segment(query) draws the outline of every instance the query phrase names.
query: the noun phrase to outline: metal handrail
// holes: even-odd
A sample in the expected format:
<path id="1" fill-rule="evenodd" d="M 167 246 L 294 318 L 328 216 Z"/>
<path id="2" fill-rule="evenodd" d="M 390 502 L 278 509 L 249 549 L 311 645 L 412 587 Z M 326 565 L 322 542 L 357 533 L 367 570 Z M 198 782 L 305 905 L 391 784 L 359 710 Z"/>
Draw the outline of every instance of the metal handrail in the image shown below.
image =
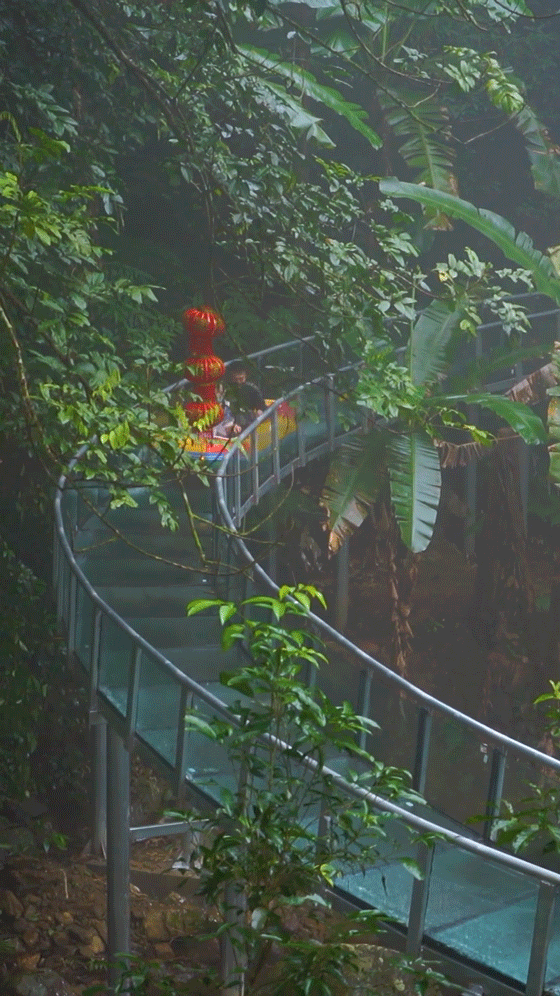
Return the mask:
<path id="1" fill-rule="evenodd" d="M 551 918 L 552 900 L 546 890 L 560 887 L 560 874 L 497 849 L 491 845 L 449 830 L 350 783 L 335 771 L 324 769 L 344 792 L 363 799 L 376 808 L 397 817 L 412 830 L 422 834 L 433 834 L 466 851 L 492 861 L 509 870 L 526 875 L 540 883 L 539 899 L 535 915 L 533 941 L 527 991 L 536 996 L 542 983 L 546 951 L 538 941 L 538 923 Z M 99 596 L 78 564 L 68 539 L 64 525 L 61 504 L 69 473 L 86 450 L 84 445 L 58 481 L 55 503 L 55 568 L 61 573 L 61 551 L 71 574 L 72 582 L 69 586 L 68 621 L 71 634 L 75 626 L 77 582 L 81 585 L 94 606 L 98 637 L 92 653 L 92 683 L 94 679 L 94 664 L 99 663 L 99 627 L 101 618 L 106 617 L 125 633 L 135 649 L 133 666 L 137 667 L 141 650 L 159 664 L 173 682 L 194 695 L 233 724 L 237 722 L 236 716 L 220 699 L 180 670 L 129 625 Z M 431 713 L 438 712 L 471 729 L 505 751 L 514 752 L 554 771 L 560 771 L 559 761 L 492 729 L 425 693 L 366 653 L 311 612 L 310 619 L 318 629 L 358 657 L 368 669 L 396 688 L 403 690 L 421 709 Z M 225 476 L 236 449 L 226 453 L 216 477 L 217 503 L 223 522 L 232 535 L 247 564 L 270 590 L 278 591 L 277 586 L 255 560 L 240 536 L 227 504 L 224 484 Z M 238 444 L 252 436 L 255 443 L 258 427 L 270 420 L 274 468 L 282 476 L 298 463 L 299 456 L 281 467 L 274 446 L 278 447 L 277 416 L 278 406 L 300 394 L 309 385 L 301 385 L 276 401 L 238 437 Z M 251 359 L 303 343 L 297 340 L 252 354 Z M 269 482 L 258 485 L 258 472 L 256 489 L 248 505 L 256 504 Z M 142 735 L 136 728 L 136 712 L 132 709 L 131 735 Z M 309 384 L 326 383 L 321 377 L 313 379 Z M 409 914 L 412 920 L 415 900 L 413 895 Z M 92 686 L 92 695 L 103 694 L 102 690 Z M 332 437 L 328 442 L 335 446 L 341 437 Z M 420 944 L 422 929 L 415 940 Z M 129 696 L 134 685 L 131 680 L 129 687 Z M 308 758 L 302 762 L 314 766 Z M 332 382 L 327 382 L 328 389 L 332 389 Z M 416 925 L 423 923 L 422 915 Z M 315 337 L 306 337 L 305 343 Z"/>
<path id="2" fill-rule="evenodd" d="M 528 758 L 533 762 L 560 773 L 560 759 L 553 758 L 548 755 L 490 727 L 452 707 L 423 691 L 354 644 L 321 618 L 310 611 L 309 616 L 311 623 L 332 640 L 359 657 L 371 672 L 382 676 L 385 682 L 405 691 L 411 699 L 431 712 L 439 712 L 484 736 L 484 742 L 491 742 L 509 751 L 513 751 Z M 223 480 L 234 472 L 228 467 L 235 451 L 230 450 L 226 453 L 216 474 L 216 487 L 218 504 L 225 527 L 235 536 L 235 541 L 248 566 L 257 573 L 261 581 L 276 595 L 280 589 L 255 559 L 240 535 L 227 505 Z M 302 385 L 275 402 L 235 439 L 241 444 L 253 434 L 258 427 L 271 419 L 278 407 L 296 396 L 309 385 Z M 292 466 L 298 466 L 298 457 L 285 466 L 286 473 L 290 473 Z M 308 383 L 321 383 L 322 377 Z"/>

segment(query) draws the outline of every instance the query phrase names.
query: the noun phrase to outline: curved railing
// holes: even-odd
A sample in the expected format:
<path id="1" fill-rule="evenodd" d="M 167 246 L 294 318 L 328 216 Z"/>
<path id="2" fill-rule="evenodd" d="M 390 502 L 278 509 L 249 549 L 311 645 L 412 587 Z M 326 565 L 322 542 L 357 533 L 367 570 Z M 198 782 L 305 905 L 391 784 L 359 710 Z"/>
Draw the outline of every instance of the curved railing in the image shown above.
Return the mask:
<path id="1" fill-rule="evenodd" d="M 337 900 L 352 905 L 376 905 L 390 915 L 412 954 L 423 946 L 438 952 L 456 980 L 490 979 L 493 991 L 523 989 L 533 996 L 560 977 L 560 953 L 551 942 L 556 891 L 560 885 L 559 874 L 497 850 L 490 842 L 502 792 L 510 798 L 537 773 L 557 774 L 560 762 L 498 732 L 427 695 L 365 653 L 315 615 L 310 619 L 327 641 L 331 663 L 318 678 L 332 698 L 353 699 L 359 711 L 379 721 L 383 731 L 369 745 L 379 759 L 411 768 L 415 787 L 426 795 L 428 806 L 412 811 L 365 793 L 368 803 L 397 817 L 403 826 L 422 833 L 438 833 L 437 843 L 421 845 L 418 857 L 425 876 L 421 882 L 406 875 L 397 861 L 340 883 Z M 58 614 L 66 628 L 68 645 L 89 677 L 92 719 L 102 715 L 125 744 L 137 743 L 179 791 L 185 784 L 208 804 L 212 801 L 207 784 L 207 746 L 197 745 L 196 734 L 185 732 L 185 712 L 196 705 L 202 712 L 235 718 L 217 693 L 218 682 L 197 680 L 144 635 L 99 593 L 109 589 L 95 578 L 101 561 L 87 562 L 88 552 L 75 553 L 75 539 L 87 533 L 93 507 L 105 508 L 107 495 L 104 487 L 89 487 L 87 501 L 61 478 L 55 504 L 55 580 Z M 248 512 L 296 468 L 334 449 L 349 433 L 359 431 L 355 409 L 338 397 L 334 375 L 299 386 L 271 406 L 239 437 L 238 444 L 226 454 L 216 474 L 217 506 L 223 528 L 216 531 L 217 590 L 227 595 L 231 577 L 243 578 L 245 596 L 256 582 L 274 590 L 274 582 L 257 562 L 238 530 Z M 457 824 L 474 811 L 487 815 L 482 841 Z M 297 431 L 282 435 L 286 404 L 297 412 Z M 213 756 L 213 769 L 229 777 L 226 753 Z M 335 771 L 332 776 L 350 795 L 360 791 Z M 281 356 L 307 348 L 299 343 L 275 349 Z M 466 793 L 456 791 L 462 777 L 470 779 Z M 505 936 L 500 950 L 496 950 L 495 936 Z"/>

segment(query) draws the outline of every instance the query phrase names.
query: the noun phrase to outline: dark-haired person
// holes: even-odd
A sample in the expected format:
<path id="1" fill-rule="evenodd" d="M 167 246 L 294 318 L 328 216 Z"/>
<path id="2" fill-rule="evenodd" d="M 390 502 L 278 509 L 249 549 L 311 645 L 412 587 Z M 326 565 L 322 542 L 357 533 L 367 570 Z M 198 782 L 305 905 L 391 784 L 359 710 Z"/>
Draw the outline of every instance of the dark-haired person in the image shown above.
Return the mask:
<path id="1" fill-rule="evenodd" d="M 245 428 L 264 411 L 266 404 L 263 394 L 258 387 L 248 380 L 248 371 L 243 361 L 238 360 L 229 365 L 226 376 L 226 397 L 234 416 L 236 425 L 241 430 Z"/>

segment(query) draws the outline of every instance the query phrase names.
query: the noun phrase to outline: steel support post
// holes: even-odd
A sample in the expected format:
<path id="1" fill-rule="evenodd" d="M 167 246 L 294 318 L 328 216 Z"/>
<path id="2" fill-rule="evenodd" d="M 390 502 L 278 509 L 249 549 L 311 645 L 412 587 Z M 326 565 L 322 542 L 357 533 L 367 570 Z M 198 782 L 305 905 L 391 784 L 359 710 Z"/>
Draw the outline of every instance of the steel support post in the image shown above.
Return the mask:
<path id="1" fill-rule="evenodd" d="M 130 948 L 130 755 L 123 742 L 113 728 L 109 726 L 107 748 L 107 933 L 108 977 L 109 987 L 113 992 L 123 971 L 122 956 L 118 964 L 116 958 L 129 953 Z"/>
<path id="2" fill-rule="evenodd" d="M 357 714 L 369 718 L 371 693 L 372 675 L 370 669 L 365 669 L 360 672 L 359 681 L 357 707 Z M 362 729 L 359 734 L 358 741 L 360 748 L 366 750 L 367 739 L 368 733 L 366 729 Z"/>
<path id="3" fill-rule="evenodd" d="M 532 945 L 526 987 L 526 996 L 541 996 L 545 982 L 548 948 L 552 931 L 556 890 L 555 886 L 545 882 L 540 883 L 534 923 Z"/>
<path id="4" fill-rule="evenodd" d="M 349 603 L 349 542 L 347 539 L 341 546 L 338 552 L 337 559 L 337 589 L 335 611 L 335 627 L 339 632 L 343 633 L 347 624 Z"/>
<path id="5" fill-rule="evenodd" d="M 434 848 L 423 843 L 418 846 L 417 862 L 422 876 L 421 880 L 414 878 L 413 883 L 406 941 L 406 954 L 415 956 L 419 954 L 423 937 L 433 859 Z"/>
<path id="6" fill-rule="evenodd" d="M 252 484 L 253 500 L 255 505 L 258 504 L 259 498 L 259 464 L 258 441 L 258 435 L 257 430 L 252 430 L 250 437 L 251 445 L 250 458 L 251 476 Z"/>
<path id="7" fill-rule="evenodd" d="M 506 756 L 498 749 L 494 747 L 492 754 L 486 810 L 486 818 L 483 831 L 483 839 L 490 841 L 495 839 L 495 823 L 500 811 L 505 773 L 506 761 Z"/>
<path id="8" fill-rule="evenodd" d="M 234 469 L 233 471 L 234 475 L 234 500 L 235 504 L 233 517 L 236 528 L 239 528 L 241 520 L 241 514 L 240 512 L 242 500 L 241 493 L 241 476 L 242 472 L 241 455 L 241 451 L 239 447 L 235 450 L 233 459 Z"/>
<path id="9" fill-rule="evenodd" d="M 95 722 L 90 729 L 93 743 L 93 804 L 92 853 L 97 856 L 101 855 L 106 856 L 107 850 L 107 724 L 104 718 L 98 715 Z"/>
<path id="10" fill-rule="evenodd" d="M 273 474 L 275 483 L 279 485 L 281 481 L 280 447 L 279 438 L 278 411 L 276 408 L 273 412 L 271 422 L 271 436 L 272 454 Z"/>
<path id="11" fill-rule="evenodd" d="M 413 788 L 421 794 L 424 794 L 425 788 L 430 746 L 430 741 L 432 722 L 432 714 L 422 707 L 418 712 L 418 726 L 415 758 L 412 783 Z"/>

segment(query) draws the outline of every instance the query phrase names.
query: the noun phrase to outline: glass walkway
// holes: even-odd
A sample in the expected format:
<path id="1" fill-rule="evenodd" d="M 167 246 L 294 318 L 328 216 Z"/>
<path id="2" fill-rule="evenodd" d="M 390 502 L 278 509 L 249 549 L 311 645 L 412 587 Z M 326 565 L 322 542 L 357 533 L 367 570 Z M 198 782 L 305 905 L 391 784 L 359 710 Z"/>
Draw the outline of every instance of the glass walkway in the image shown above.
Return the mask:
<path id="1" fill-rule="evenodd" d="M 129 488 L 136 507 L 111 508 L 109 490 L 94 483 L 61 481 L 56 502 L 55 577 L 58 615 L 64 627 L 69 650 L 89 680 L 92 722 L 108 725 L 113 738 L 107 770 L 110 779 L 108 861 L 113 921 L 126 914 L 126 840 L 142 837 L 141 830 L 118 829 L 119 779 L 124 779 L 119 744 L 138 747 L 179 792 L 185 785 L 208 804 L 220 786 L 234 787 L 225 749 L 184 726 L 185 711 L 195 706 L 205 715 L 229 715 L 227 691 L 219 682 L 220 671 L 237 665 L 239 650 L 221 651 L 219 623 L 214 613 L 185 618 L 185 604 L 200 597 L 244 598 L 259 588 L 274 591 L 274 584 L 237 533 L 251 508 L 302 465 L 333 450 L 350 433 L 360 430 L 354 409 L 338 399 L 331 378 L 301 386 L 271 406 L 217 463 L 213 489 L 183 481 L 193 513 L 198 517 L 198 539 L 211 565 L 204 569 L 185 514 L 182 489 L 175 483 L 164 487 L 170 505 L 178 510 L 179 531 L 164 529 L 148 488 Z M 376 907 L 388 915 L 393 939 L 409 952 L 435 954 L 449 976 L 459 984 L 480 983 L 489 994 L 525 991 L 531 996 L 560 988 L 560 907 L 556 901 L 560 874 L 498 850 L 491 842 L 502 795 L 510 800 L 526 795 L 527 782 L 558 777 L 560 762 L 490 729 L 425 694 L 360 650 L 314 615 L 311 619 L 328 645 L 329 661 L 316 680 L 333 700 L 349 699 L 358 711 L 378 721 L 381 730 L 366 745 L 377 758 L 412 770 L 414 787 L 428 799 L 424 806 L 397 806 L 344 782 L 344 763 L 332 761 L 334 777 L 350 793 L 363 793 L 370 805 L 391 814 L 400 855 L 416 857 L 425 873 L 422 880 L 414 879 L 390 852 L 366 872 L 337 880 L 334 898 L 342 907 Z M 305 364 L 300 343 L 277 351 L 279 364 L 292 367 L 297 381 Z M 439 832 L 437 843 L 410 846 L 410 830 Z M 486 812 L 487 820 L 479 830 L 465 829 L 469 815 Z M 298 418 L 286 430 L 286 403 Z M 123 935 L 115 931 L 112 950 L 122 950 Z M 103 774 L 98 766 L 97 796 L 104 791 Z M 286 359 L 290 348 L 298 362 Z"/>

